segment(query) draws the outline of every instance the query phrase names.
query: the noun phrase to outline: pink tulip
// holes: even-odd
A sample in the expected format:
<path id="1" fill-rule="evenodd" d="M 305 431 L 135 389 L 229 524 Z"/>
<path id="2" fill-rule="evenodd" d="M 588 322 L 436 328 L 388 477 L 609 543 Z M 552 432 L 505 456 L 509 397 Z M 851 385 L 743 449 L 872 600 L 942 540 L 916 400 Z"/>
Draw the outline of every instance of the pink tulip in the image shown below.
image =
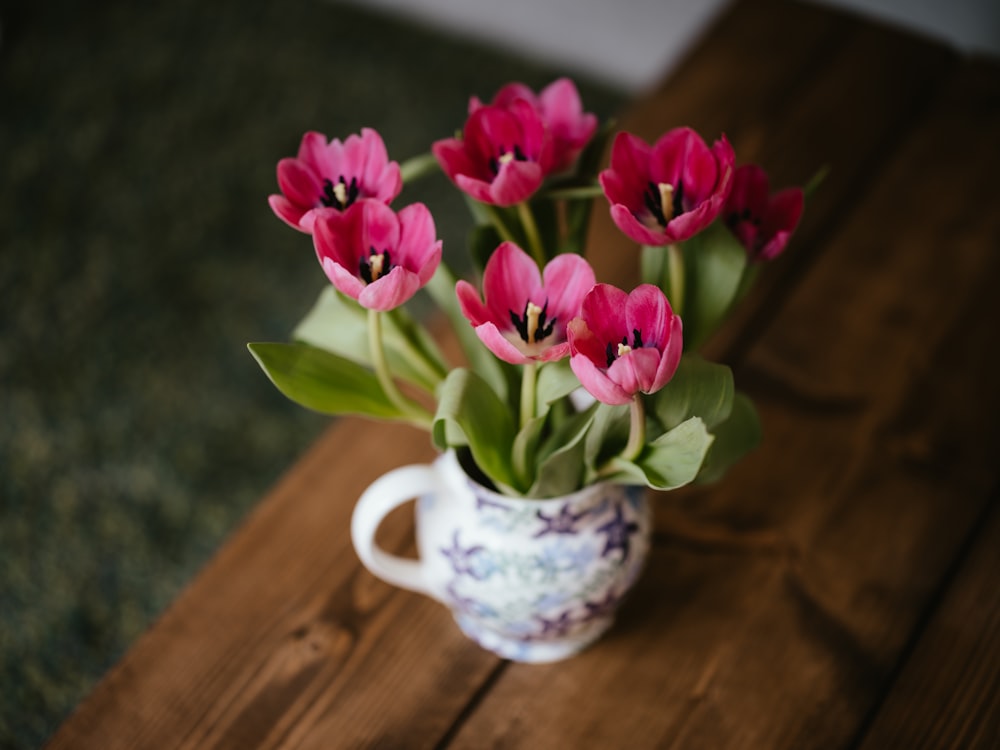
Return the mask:
<path id="1" fill-rule="evenodd" d="M 734 158 L 733 150 L 724 136 L 710 148 L 691 128 L 677 128 L 666 133 L 652 147 L 631 133 L 619 132 L 613 144 L 609 168 L 600 174 L 599 179 L 605 194 L 612 206 L 611 215 L 617 226 L 630 238 L 644 245 L 660 246 L 684 241 L 708 226 L 719 215 L 731 187 Z"/>
<path id="2" fill-rule="evenodd" d="M 570 167 L 593 135 L 598 125 L 597 115 L 583 112 L 581 99 L 574 83 L 569 78 L 560 78 L 543 89 L 536 95 L 534 91 L 522 83 L 510 83 L 500 89 L 490 104 L 499 107 L 509 107 L 514 101 L 523 100 L 530 104 L 552 136 L 553 142 L 553 171 L 560 172 Z M 474 96 L 470 101 L 470 114 L 485 105 Z"/>
<path id="3" fill-rule="evenodd" d="M 550 361 L 559 359 L 569 354 L 569 345 L 566 340 L 566 324 L 580 312 L 582 300 L 595 283 L 595 274 L 586 260 L 576 254 L 562 254 L 550 261 L 541 272 L 533 259 L 512 242 L 503 242 L 487 261 L 483 279 L 485 303 L 471 284 L 460 280 L 456 286 L 456 293 L 463 313 L 470 321 L 480 339 L 498 358 L 513 364 L 526 364 L 533 361 Z"/>
<path id="4" fill-rule="evenodd" d="M 297 157 L 280 159 L 277 168 L 277 178 L 282 193 L 269 196 L 269 204 L 276 215 L 291 226 L 311 234 L 317 214 L 333 211 L 343 211 L 360 199 L 371 198 L 389 204 L 403 188 L 399 164 L 389 161 L 381 136 L 374 130 L 365 128 L 359 135 L 351 135 L 343 143 L 336 138 L 328 142 L 324 134 L 309 131 L 303 136 Z"/>
<path id="5" fill-rule="evenodd" d="M 356 300 L 365 308 L 381 311 L 390 310 L 404 303 L 431 279 L 441 260 L 441 240 L 435 240 L 435 227 L 429 210 L 422 204 L 416 203 L 403 208 L 398 214 L 379 200 L 361 199 L 343 211 L 332 211 L 317 216 L 314 227 L 313 238 L 318 258 L 328 278 L 339 291 Z"/>
<path id="6" fill-rule="evenodd" d="M 553 153 L 552 139 L 538 114 L 528 101 L 517 99 L 503 107 L 490 105 L 478 107 L 467 119 L 462 137 L 439 140 L 431 148 L 446 175 L 463 191 L 480 202 L 501 206 L 510 206 L 524 201 L 536 191 L 553 168 Z"/>
<path id="7" fill-rule="evenodd" d="M 801 188 L 789 188 L 771 195 L 768 177 L 764 170 L 755 165 L 743 165 L 735 171 L 732 189 L 726 202 L 723 215 L 726 225 L 746 249 L 751 261 L 767 261 L 776 258 L 783 250 L 788 240 L 798 224 L 804 208 L 804 194 Z"/>
<path id="8" fill-rule="evenodd" d="M 569 322 L 568 331 L 572 370 L 588 392 L 603 403 L 618 405 L 630 402 L 636 393 L 654 393 L 666 385 L 674 375 L 682 354 L 682 326 L 680 317 L 674 314 L 664 293 L 656 286 L 644 284 L 629 293 L 607 284 L 598 284 L 584 297 L 581 316 Z"/>

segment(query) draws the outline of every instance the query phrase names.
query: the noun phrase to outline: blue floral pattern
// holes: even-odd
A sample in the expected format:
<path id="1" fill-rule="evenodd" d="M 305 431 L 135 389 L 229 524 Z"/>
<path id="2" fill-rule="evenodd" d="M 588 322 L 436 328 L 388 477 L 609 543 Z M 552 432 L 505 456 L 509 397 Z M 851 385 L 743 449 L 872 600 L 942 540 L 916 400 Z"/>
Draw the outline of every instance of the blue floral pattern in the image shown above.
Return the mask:
<path id="1" fill-rule="evenodd" d="M 648 505 L 642 488 L 611 484 L 596 485 L 562 499 L 532 500 L 503 497 L 472 482 L 465 476 L 450 496 L 420 499 L 418 536 L 429 577 L 434 580 L 439 598 L 450 607 L 464 632 L 479 643 L 504 657 L 524 661 L 548 661 L 567 657 L 590 644 L 612 624 L 617 607 L 639 575 L 647 557 L 650 533 Z"/>

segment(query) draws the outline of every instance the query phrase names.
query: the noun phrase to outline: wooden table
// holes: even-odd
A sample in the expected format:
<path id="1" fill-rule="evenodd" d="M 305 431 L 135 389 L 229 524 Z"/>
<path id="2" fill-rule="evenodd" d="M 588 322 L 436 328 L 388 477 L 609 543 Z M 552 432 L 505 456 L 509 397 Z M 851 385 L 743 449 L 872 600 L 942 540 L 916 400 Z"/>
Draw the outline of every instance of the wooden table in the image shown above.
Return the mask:
<path id="1" fill-rule="evenodd" d="M 738 383 L 757 400 L 766 434 L 764 445 L 713 488 L 680 491 L 657 499 L 657 529 L 651 563 L 614 629 L 588 652 L 563 663 L 532 667 L 502 661 L 467 641 L 440 604 L 380 583 L 359 566 L 347 532 L 353 501 L 371 480 L 394 466 L 432 457 L 424 434 L 349 420 L 338 422 L 291 470 L 177 601 L 97 687 L 52 739 L 50 748 L 629 747 L 781 748 L 1000 747 L 1000 517 L 995 508 L 1000 440 L 1000 144 L 1000 65 L 960 57 L 934 44 L 816 6 L 769 0 L 746 0 L 732 7 L 666 84 L 637 103 L 621 125 L 650 139 L 676 124 L 690 124 L 710 139 L 725 130 L 741 160 L 765 163 L 779 185 L 801 183 L 825 163 L 831 167 L 788 254 L 775 264 L 709 353 L 734 365 Z M 594 224 L 595 266 L 605 280 L 628 284 L 634 251 L 601 211 Z M 389 521 L 384 544 L 406 547 L 410 521 L 400 514 Z"/>

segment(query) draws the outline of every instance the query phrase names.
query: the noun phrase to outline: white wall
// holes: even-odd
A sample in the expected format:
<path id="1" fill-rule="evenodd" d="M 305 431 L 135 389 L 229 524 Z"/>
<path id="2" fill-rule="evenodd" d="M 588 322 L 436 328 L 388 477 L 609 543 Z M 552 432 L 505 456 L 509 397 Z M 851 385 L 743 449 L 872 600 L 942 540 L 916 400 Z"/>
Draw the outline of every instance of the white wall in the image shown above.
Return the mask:
<path id="1" fill-rule="evenodd" d="M 657 81 L 668 67 L 678 61 L 719 12 L 725 8 L 729 0 L 334 0 L 387 9 L 437 27 L 520 52 L 538 60 L 566 68 L 567 73 L 583 74 L 635 92 Z M 963 50 L 983 51 L 1000 57 L 1000 0 L 813 0 L 876 16 L 940 39 Z"/>

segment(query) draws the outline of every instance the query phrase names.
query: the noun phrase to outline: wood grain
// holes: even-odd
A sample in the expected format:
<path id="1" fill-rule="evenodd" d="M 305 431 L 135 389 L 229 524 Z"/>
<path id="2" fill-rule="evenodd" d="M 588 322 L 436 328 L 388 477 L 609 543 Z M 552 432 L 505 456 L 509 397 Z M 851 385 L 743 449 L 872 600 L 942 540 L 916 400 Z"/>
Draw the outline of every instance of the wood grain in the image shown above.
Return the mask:
<path id="1" fill-rule="evenodd" d="M 995 498 L 982 526 L 973 537 L 971 551 L 954 577 L 944 581 L 942 602 L 933 608 L 929 624 L 920 633 L 914 649 L 876 714 L 874 724 L 865 734 L 861 750 L 904 748 L 910 750 L 960 748 L 989 750 L 1000 745 L 1000 671 L 995 667 L 1000 661 L 1000 588 L 996 585 L 1000 567 L 1000 516 Z"/>
<path id="2" fill-rule="evenodd" d="M 990 145 L 1000 126 L 996 66 L 978 70 L 963 67 L 902 138 L 891 160 L 863 186 L 866 197 L 848 217 L 738 370 L 759 402 L 768 440 L 719 487 L 687 499 L 685 512 L 729 531 L 727 544 L 679 535 L 660 548 L 640 597 L 662 593 L 664 602 L 643 601 L 643 623 L 572 664 L 543 671 L 512 664 L 456 737 L 455 747 L 582 745 L 595 737 L 612 746 L 802 748 L 847 746 L 872 710 L 928 605 L 996 484 L 995 446 L 1000 444 L 1000 396 L 994 386 L 1000 355 L 989 343 L 1000 317 L 1000 301 L 990 290 L 1000 272 L 1000 214 L 982 208 L 1000 203 L 997 150 Z M 697 592 L 676 596 L 677 575 L 696 582 Z M 574 674 L 573 689 L 548 690 L 557 675 Z M 724 581 L 711 572 L 724 560 L 731 562 Z M 962 190 L 944 194 L 941 186 L 961 184 Z M 580 716 L 582 706 L 602 707 Z"/>

